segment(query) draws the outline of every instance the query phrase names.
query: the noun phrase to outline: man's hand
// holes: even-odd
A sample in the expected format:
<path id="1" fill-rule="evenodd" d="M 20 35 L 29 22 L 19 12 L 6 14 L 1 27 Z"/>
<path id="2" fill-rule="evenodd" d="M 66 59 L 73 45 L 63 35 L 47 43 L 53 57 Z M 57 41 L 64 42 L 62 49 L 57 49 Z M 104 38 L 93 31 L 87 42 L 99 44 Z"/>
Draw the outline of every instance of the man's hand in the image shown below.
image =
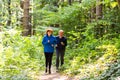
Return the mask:
<path id="1" fill-rule="evenodd" d="M 55 46 L 56 47 L 58 47 L 57 43 Z"/>
<path id="2" fill-rule="evenodd" d="M 53 43 L 51 46 L 54 47 Z"/>
<path id="3" fill-rule="evenodd" d="M 62 41 L 61 44 L 61 45 L 65 45 Z"/>

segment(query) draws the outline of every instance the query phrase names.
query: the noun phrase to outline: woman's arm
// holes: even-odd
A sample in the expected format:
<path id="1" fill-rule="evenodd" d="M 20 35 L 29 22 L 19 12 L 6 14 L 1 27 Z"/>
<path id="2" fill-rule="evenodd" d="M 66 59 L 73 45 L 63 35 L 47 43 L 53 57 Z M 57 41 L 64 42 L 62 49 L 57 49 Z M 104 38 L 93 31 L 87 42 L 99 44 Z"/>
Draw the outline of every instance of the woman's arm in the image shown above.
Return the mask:
<path id="1" fill-rule="evenodd" d="M 42 41 L 43 46 L 44 45 L 50 42 L 47 41 L 49 40 L 46 40 L 45 36 Z"/>

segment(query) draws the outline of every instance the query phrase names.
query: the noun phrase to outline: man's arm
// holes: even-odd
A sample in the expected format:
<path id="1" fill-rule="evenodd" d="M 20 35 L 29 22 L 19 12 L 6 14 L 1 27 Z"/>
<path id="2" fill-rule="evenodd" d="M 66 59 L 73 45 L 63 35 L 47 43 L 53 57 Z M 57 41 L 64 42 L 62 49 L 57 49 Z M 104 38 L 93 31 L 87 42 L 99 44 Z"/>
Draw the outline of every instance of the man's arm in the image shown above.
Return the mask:
<path id="1" fill-rule="evenodd" d="M 65 38 L 65 46 L 67 46 L 67 38 Z"/>

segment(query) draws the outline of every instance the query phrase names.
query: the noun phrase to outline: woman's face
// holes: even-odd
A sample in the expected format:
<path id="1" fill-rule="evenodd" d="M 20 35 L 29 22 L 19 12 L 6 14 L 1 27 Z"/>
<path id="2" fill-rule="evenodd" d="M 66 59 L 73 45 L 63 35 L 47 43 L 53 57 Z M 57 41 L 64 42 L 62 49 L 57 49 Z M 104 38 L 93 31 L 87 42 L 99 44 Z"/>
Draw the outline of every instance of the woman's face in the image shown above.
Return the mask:
<path id="1" fill-rule="evenodd" d="M 47 34 L 49 36 L 53 33 L 50 31 L 48 31 Z"/>

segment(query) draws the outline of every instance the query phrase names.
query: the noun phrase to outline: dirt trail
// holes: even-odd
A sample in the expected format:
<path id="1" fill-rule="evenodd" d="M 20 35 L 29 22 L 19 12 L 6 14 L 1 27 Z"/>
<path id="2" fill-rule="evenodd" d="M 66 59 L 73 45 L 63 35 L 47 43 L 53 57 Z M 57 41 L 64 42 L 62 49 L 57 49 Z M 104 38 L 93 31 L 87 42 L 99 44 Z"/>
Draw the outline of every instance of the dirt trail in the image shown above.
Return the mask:
<path id="1" fill-rule="evenodd" d="M 42 74 L 39 76 L 38 76 L 37 80 L 75 80 L 67 76 L 63 75 L 62 75 L 58 72 L 55 71 L 57 70 L 53 67 L 52 66 L 51 73 L 52 74 L 45 74 L 45 72 L 42 73 L 44 74 Z"/>

